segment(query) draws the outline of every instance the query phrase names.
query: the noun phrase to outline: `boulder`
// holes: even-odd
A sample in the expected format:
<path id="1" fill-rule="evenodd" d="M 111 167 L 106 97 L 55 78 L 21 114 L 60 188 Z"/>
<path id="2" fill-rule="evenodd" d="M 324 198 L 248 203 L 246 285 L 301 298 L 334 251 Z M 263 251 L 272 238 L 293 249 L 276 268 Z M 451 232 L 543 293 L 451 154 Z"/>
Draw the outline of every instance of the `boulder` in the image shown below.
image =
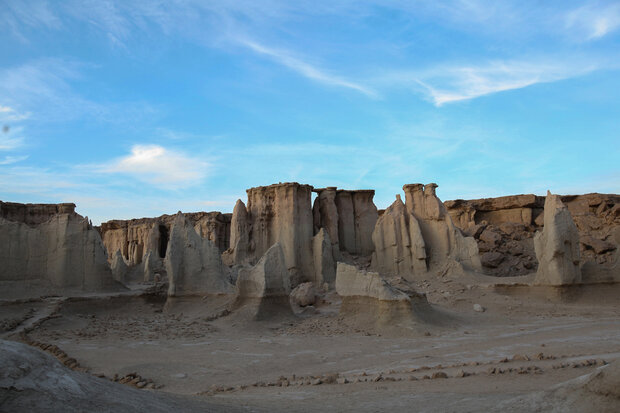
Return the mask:
<path id="1" fill-rule="evenodd" d="M 482 266 L 492 268 L 497 268 L 505 259 L 504 255 L 498 252 L 486 252 L 481 255 L 481 262 Z"/>
<path id="2" fill-rule="evenodd" d="M 534 283 L 541 285 L 561 285 L 572 284 L 581 282 L 579 239 L 579 233 L 568 209 L 562 202 L 559 196 L 548 193 L 545 201 L 544 216 L 544 228 L 542 232 L 537 232 L 534 238 L 536 254 L 539 264 Z"/>
<path id="3" fill-rule="evenodd" d="M 220 256 L 219 250 L 212 241 L 199 236 L 191 224 L 182 213 L 178 213 L 173 223 L 166 253 L 165 265 L 169 283 L 168 296 L 214 294 L 225 294 L 233 292 L 232 285 L 228 282 Z"/>
<path id="4" fill-rule="evenodd" d="M 313 283 L 309 282 L 307 283 L 303 283 L 294 288 L 291 292 L 290 297 L 292 302 L 298 306 L 303 307 L 309 306 L 314 304 L 316 300 L 316 290 Z"/>
<path id="5" fill-rule="evenodd" d="M 372 237 L 375 246 L 371 263 L 372 269 L 383 274 L 399 275 L 411 280 L 417 275 L 427 273 L 425 244 L 418 221 L 413 215 L 407 211 L 399 195 L 397 195 L 394 203 L 388 208 L 384 212 L 377 222 Z"/>

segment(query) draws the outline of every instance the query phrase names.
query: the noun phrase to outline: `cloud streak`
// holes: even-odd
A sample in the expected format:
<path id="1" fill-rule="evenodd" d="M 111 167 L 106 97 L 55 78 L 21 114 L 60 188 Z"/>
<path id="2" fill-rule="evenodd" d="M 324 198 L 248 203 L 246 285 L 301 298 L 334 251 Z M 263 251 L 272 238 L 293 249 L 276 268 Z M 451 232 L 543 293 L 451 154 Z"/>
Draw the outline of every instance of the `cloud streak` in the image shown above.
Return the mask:
<path id="1" fill-rule="evenodd" d="M 438 107 L 450 103 L 468 100 L 500 92 L 519 89 L 540 83 L 545 83 L 557 81 L 583 75 L 597 69 L 594 63 L 586 64 L 567 62 L 508 61 L 494 61 L 484 65 L 471 65 L 438 67 L 422 72 L 395 73 L 382 80 L 395 85 L 410 83 L 421 87 L 423 93 Z"/>
<path id="2" fill-rule="evenodd" d="M 294 57 L 288 52 L 267 47 L 256 42 L 245 39 L 241 39 L 237 41 L 242 45 L 248 48 L 254 52 L 268 57 L 280 64 L 290 69 L 307 78 L 329 86 L 333 86 L 351 89 L 364 94 L 370 97 L 377 97 L 377 93 L 371 89 L 358 83 L 330 74 L 306 62 Z"/>
<path id="3" fill-rule="evenodd" d="M 607 35 L 620 28 L 620 4 L 611 4 L 601 7 L 593 5 L 586 5 L 567 13 L 565 20 L 565 25 L 567 29 L 574 30 L 578 30 L 581 36 L 587 41 L 597 40 Z"/>

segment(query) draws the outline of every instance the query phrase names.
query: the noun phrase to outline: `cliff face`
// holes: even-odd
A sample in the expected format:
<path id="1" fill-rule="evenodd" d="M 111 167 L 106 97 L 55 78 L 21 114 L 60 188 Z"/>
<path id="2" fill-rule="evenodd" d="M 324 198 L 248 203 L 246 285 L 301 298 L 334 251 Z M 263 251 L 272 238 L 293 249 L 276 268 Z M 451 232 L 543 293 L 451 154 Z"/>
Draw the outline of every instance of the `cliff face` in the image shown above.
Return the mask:
<path id="1" fill-rule="evenodd" d="M 176 215 L 164 215 L 155 218 L 146 218 L 127 220 L 113 220 L 103 223 L 99 229 L 109 257 L 113 257 L 118 249 L 129 266 L 139 265 L 150 251 L 154 257 L 165 258 L 170 231 Z M 218 248 L 222 252 L 228 248 L 230 240 L 230 231 L 231 215 L 218 212 L 199 212 L 184 214 L 199 235 L 212 241 Z"/>
<path id="2" fill-rule="evenodd" d="M 0 281 L 36 281 L 41 285 L 53 288 L 64 288 L 97 291 L 113 284 L 112 274 L 107 262 L 107 256 L 99 234 L 92 226 L 88 220 L 74 212 L 75 204 L 63 204 L 55 205 L 0 203 L 0 246 Z"/>
<path id="3" fill-rule="evenodd" d="M 505 276 L 519 275 L 535 272 L 538 266 L 533 241 L 535 232 L 542 229 L 544 225 L 544 215 L 545 197 L 530 194 L 471 200 L 457 200 L 444 202 L 446 207 L 454 222 L 466 233 L 476 238 L 481 255 L 484 271 L 490 275 Z M 562 203 L 566 205 L 578 230 L 581 261 L 586 267 L 603 269 L 612 268 L 618 264 L 618 247 L 620 243 L 620 195 L 594 194 L 558 196 Z"/>

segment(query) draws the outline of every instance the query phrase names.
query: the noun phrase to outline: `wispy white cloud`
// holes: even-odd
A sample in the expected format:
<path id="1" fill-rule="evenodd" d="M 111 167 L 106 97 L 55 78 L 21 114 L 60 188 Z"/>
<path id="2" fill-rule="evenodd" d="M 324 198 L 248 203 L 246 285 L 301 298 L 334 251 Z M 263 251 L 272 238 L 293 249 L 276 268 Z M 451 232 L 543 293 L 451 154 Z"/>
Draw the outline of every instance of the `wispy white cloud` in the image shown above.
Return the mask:
<path id="1" fill-rule="evenodd" d="M 371 97 L 376 97 L 377 93 L 371 89 L 363 85 L 347 79 L 334 75 L 328 73 L 304 61 L 292 56 L 289 52 L 281 50 L 273 49 L 253 41 L 245 39 L 238 39 L 238 42 L 256 53 L 267 56 L 277 62 L 307 78 L 327 85 L 341 87 L 351 89 L 362 93 Z"/>
<path id="2" fill-rule="evenodd" d="M 24 160 L 28 158 L 27 154 L 22 156 L 5 156 L 4 159 L 0 159 L 0 165 L 8 165 L 16 163 Z"/>
<path id="3" fill-rule="evenodd" d="M 399 86 L 409 84 L 414 87 L 416 83 L 437 107 L 449 103 L 467 100 L 499 92 L 523 88 L 540 83 L 552 82 L 582 75 L 597 69 L 595 63 L 567 62 L 547 62 L 531 61 L 496 61 L 483 65 L 443 66 L 436 67 L 425 71 L 397 72 L 381 78 L 378 82 Z"/>
<path id="4" fill-rule="evenodd" d="M 573 30 L 577 30 L 580 36 L 587 41 L 599 39 L 620 28 L 620 4 L 616 3 L 601 6 L 589 4 L 568 12 L 565 17 L 565 25 L 567 29 Z"/>
<path id="5" fill-rule="evenodd" d="M 0 151 L 12 151 L 24 145 L 24 139 L 21 133 L 23 129 L 22 127 L 14 127 L 12 128 L 5 124 L 0 131 Z"/>
<path id="6" fill-rule="evenodd" d="M 4 106 L 0 105 L 0 122 L 17 122 L 25 120 L 29 118 L 31 114 L 29 112 L 21 113 L 12 108 L 8 106 Z"/>
<path id="7" fill-rule="evenodd" d="M 95 166 L 95 170 L 102 173 L 121 174 L 130 175 L 141 181 L 154 185 L 160 185 L 168 188 L 181 186 L 185 187 L 198 183 L 206 177 L 210 165 L 204 161 L 174 150 L 168 149 L 158 145 L 134 145 L 129 155 L 116 159 L 103 165 Z"/>

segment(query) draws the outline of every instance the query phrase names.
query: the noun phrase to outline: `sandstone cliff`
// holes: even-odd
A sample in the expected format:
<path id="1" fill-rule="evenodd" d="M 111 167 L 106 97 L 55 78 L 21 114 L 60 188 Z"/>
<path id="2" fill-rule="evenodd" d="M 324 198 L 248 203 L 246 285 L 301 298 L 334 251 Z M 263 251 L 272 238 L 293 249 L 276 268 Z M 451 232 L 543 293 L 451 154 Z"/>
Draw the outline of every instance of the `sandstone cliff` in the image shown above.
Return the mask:
<path id="1" fill-rule="evenodd" d="M 112 274 L 107 262 L 107 256 L 98 232 L 94 229 L 88 219 L 74 212 L 75 204 L 48 205 L 4 203 L 0 203 L 0 280 L 21 283 L 34 283 L 39 286 L 57 289 L 74 289 L 92 291 L 98 291 L 113 285 Z"/>

